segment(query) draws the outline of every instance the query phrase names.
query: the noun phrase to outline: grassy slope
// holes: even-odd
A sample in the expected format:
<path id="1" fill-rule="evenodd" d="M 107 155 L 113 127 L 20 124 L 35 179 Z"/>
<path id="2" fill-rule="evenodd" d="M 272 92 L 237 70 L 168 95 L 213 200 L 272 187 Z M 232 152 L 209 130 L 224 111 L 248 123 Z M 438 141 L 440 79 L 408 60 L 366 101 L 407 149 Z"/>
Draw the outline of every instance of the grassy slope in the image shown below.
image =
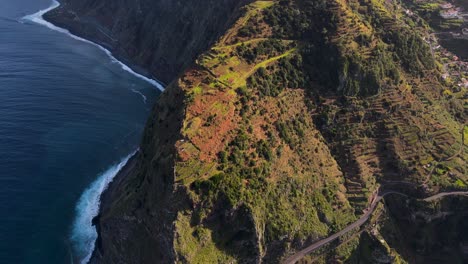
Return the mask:
<path id="1" fill-rule="evenodd" d="M 405 181 L 418 184 L 425 183 L 428 189 L 450 188 L 467 182 L 463 169 L 465 157 L 456 154 L 463 146 L 459 135 L 460 125 L 446 109 L 440 92 L 443 87 L 436 77 L 439 73 L 434 69 L 425 70 L 424 76 L 416 77 L 394 61 L 402 80 L 396 84 L 389 84 L 393 79 L 387 76 L 379 81 L 383 87 L 376 95 L 347 97 L 344 104 L 338 93 L 323 93 L 323 83 L 309 80 L 306 87 L 288 85 L 292 82 L 284 82 L 274 96 L 264 96 L 263 87 L 251 84 L 260 70 L 275 77 L 288 62 L 304 55 L 307 40 L 277 35 L 275 27 L 265 21 L 262 11 L 279 5 L 274 1 L 257 1 L 245 8 L 245 14 L 212 49 L 199 58 L 196 65 L 180 78 L 179 85 L 188 96 L 183 132 L 184 139 L 177 143 L 178 159 L 175 167 L 177 184 L 186 186 L 194 208 L 180 213 L 176 222 L 175 248 L 180 260 L 193 263 L 250 262 L 263 258 L 267 261 L 278 261 L 286 252 L 300 248 L 305 241 L 327 236 L 355 219 L 366 205 L 369 194 L 385 181 Z M 330 29 L 324 34 L 327 41 L 336 47 L 342 58 L 359 55 L 357 61 L 371 70 L 376 60 L 375 50 L 379 47 L 389 51 L 392 47 L 383 40 L 384 31 L 399 31 L 408 27 L 401 13 L 381 0 L 353 1 L 336 0 L 330 2 L 328 8 L 337 17 L 336 30 Z M 251 61 L 241 54 L 239 46 L 252 51 L 272 39 L 279 40 L 283 48 L 275 52 L 258 55 Z M 230 220 L 219 215 L 238 215 L 237 221 L 252 225 L 255 230 L 251 233 L 238 226 L 225 226 Z M 333 258 L 346 257 L 357 244 L 350 242 L 349 247 L 336 251 Z M 368 19 L 369 12 L 380 19 L 378 25 Z M 370 39 L 365 45 L 355 40 L 360 35 Z M 247 28 L 254 28 L 254 34 L 239 34 Z M 246 244 L 253 246 L 251 253 L 242 252 Z M 318 100 L 312 100 L 309 94 L 318 94 Z M 426 165 L 439 166 L 434 172 Z"/>
<path id="2" fill-rule="evenodd" d="M 246 95 L 239 93 L 239 88 L 246 86 L 247 78 L 259 69 L 274 65 L 282 58 L 292 56 L 296 51 L 295 47 L 274 56 L 265 56 L 252 63 L 246 62 L 242 57 L 234 55 L 239 45 L 255 45 L 271 38 L 267 28 L 254 39 L 249 39 L 235 44 L 231 36 L 237 36 L 236 31 L 246 24 L 254 15 L 259 16 L 261 10 L 272 5 L 274 1 L 259 1 L 249 6 L 245 15 L 229 33 L 215 46 L 198 60 L 201 69 L 188 72 L 182 79 L 181 84 L 190 96 L 191 102 L 187 109 L 184 133 L 186 139 L 178 145 L 180 161 L 177 165 L 178 179 L 185 185 L 189 186 L 195 182 L 206 181 L 223 171 L 229 171 L 230 166 L 250 168 L 253 172 L 256 167 L 259 175 L 239 176 L 237 172 L 231 173 L 227 172 L 222 176 L 236 178 L 240 181 L 232 184 L 233 179 L 221 179 L 225 193 L 240 187 L 239 193 L 226 208 L 231 211 L 243 202 L 251 209 L 258 234 L 261 238 L 258 254 L 265 255 L 266 245 L 276 241 L 288 242 L 297 239 L 301 240 L 326 236 L 334 228 L 340 228 L 354 219 L 353 211 L 345 197 L 342 174 L 324 142 L 323 138 L 317 133 L 307 107 L 304 103 L 304 91 L 287 89 L 275 98 L 265 97 L 258 101 L 240 102 Z M 278 120 L 287 120 L 297 117 L 305 117 L 304 126 L 305 135 L 297 139 L 300 143 L 294 150 L 281 139 L 274 125 Z M 180 228 L 178 234 L 180 238 L 176 247 L 181 255 L 195 263 L 205 255 L 214 252 L 198 249 L 187 250 L 185 246 L 195 239 L 185 228 Z M 197 226 L 207 226 L 205 216 L 211 214 L 210 201 L 219 199 L 220 194 L 211 189 L 209 194 L 200 194 L 200 190 L 193 192 L 194 199 L 202 212 L 185 212 L 193 215 L 197 213 L 201 215 Z M 223 164 L 218 157 L 219 152 L 226 151 L 227 155 L 232 155 L 231 141 L 242 132 L 247 134 L 247 146 L 242 151 L 241 161 L 237 164 L 229 160 Z M 261 156 L 255 146 L 260 141 L 267 142 L 273 157 L 268 160 Z M 240 111 L 246 104 L 251 109 L 241 118 Z M 261 180 L 262 186 L 252 187 L 252 183 Z M 320 152 L 314 160 L 312 151 Z M 249 91 L 250 96 L 255 96 L 256 91 Z M 222 247 L 223 242 L 218 242 L 218 247 Z M 220 250 L 218 256 L 225 254 Z M 210 124 L 206 124 L 207 120 L 211 120 Z"/>

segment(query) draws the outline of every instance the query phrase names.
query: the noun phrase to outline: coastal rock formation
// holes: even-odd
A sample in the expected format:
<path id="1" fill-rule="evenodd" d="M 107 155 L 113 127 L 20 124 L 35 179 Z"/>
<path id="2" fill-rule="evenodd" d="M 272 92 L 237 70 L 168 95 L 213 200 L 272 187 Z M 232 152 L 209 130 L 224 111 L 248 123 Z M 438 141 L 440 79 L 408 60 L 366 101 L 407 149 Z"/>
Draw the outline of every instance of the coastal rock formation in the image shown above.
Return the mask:
<path id="1" fill-rule="evenodd" d="M 459 112 L 464 93 L 453 94 L 450 83 L 443 81 L 439 57 L 425 39 L 427 28 L 406 15 L 399 3 L 384 0 L 248 1 L 176 1 L 160 0 L 146 1 L 68 0 L 56 11 L 48 15 L 48 19 L 107 46 L 118 55 L 145 69 L 170 84 L 155 106 L 144 133 L 140 151 L 117 177 L 103 197 L 101 212 L 94 220 L 99 236 L 91 263 L 278 263 L 313 242 L 337 232 L 357 220 L 369 207 L 378 190 L 399 192 L 414 198 L 454 189 L 466 189 L 466 146 L 464 141 L 466 116 Z M 406 218 L 398 213 L 399 208 L 414 215 L 422 215 L 437 202 L 413 205 L 410 198 L 400 199 L 385 199 L 387 204 L 377 208 L 370 224 L 327 246 L 327 250 L 306 257 L 306 261 L 360 263 L 365 260 L 395 262 L 441 259 L 456 251 L 454 262 L 463 261 L 466 239 L 456 235 L 449 251 L 422 251 L 418 233 L 401 236 L 419 243 L 402 245 L 396 237 L 408 225 L 417 229 L 418 218 Z M 457 198 L 454 203 L 466 202 L 465 198 Z M 435 215 L 443 215 L 442 211 L 433 210 Z M 447 205 L 451 212 L 458 206 Z M 367 248 L 376 249 L 369 256 Z M 457 218 L 457 227 L 464 227 Z"/>

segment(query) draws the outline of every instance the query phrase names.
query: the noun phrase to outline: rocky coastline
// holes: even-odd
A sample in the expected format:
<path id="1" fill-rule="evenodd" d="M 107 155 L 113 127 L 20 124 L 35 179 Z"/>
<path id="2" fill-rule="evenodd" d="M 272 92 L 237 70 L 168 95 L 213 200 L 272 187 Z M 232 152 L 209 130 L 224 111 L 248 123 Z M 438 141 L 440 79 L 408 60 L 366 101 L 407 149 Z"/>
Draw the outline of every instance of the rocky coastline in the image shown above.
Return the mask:
<path id="1" fill-rule="evenodd" d="M 43 18 L 59 27 L 69 30 L 72 34 L 94 42 L 111 51 L 113 56 L 132 68 L 136 72 L 151 77 L 169 85 L 154 108 L 153 113 L 148 122 L 141 145 L 141 150 L 135 154 L 118 174 L 101 197 L 100 214 L 92 220 L 99 234 L 90 263 L 150 263 L 149 260 L 158 260 L 163 263 L 174 262 L 175 255 L 170 253 L 172 249 L 174 211 L 176 207 L 187 206 L 185 197 L 178 195 L 174 183 L 173 167 L 174 153 L 174 144 L 180 137 L 178 133 L 181 125 L 184 99 L 176 84 L 170 84 L 177 76 L 193 63 L 197 56 L 215 42 L 236 19 L 240 13 L 238 9 L 248 1 L 225 0 L 219 1 L 207 1 L 201 4 L 191 3 L 181 7 L 179 3 L 164 0 L 156 1 L 144 1 L 147 6 L 144 12 L 141 10 L 143 3 L 128 6 L 124 3 L 110 3 L 101 0 L 101 6 L 90 1 L 61 0 L 59 7 L 45 14 Z M 165 127 L 154 132 L 154 126 Z M 156 223 L 160 226 L 148 227 Z"/>

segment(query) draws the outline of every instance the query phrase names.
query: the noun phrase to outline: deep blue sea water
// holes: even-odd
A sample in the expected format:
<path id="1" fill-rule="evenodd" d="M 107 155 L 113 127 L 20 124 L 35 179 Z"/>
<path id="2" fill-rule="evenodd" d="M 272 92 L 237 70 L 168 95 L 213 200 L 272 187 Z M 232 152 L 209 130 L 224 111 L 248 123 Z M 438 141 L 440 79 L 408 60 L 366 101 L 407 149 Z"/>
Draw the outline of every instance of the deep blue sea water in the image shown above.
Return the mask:
<path id="1" fill-rule="evenodd" d="M 137 148 L 144 125 L 152 105 L 159 93 L 153 85 L 125 71 L 99 48 L 43 26 L 20 20 L 25 16 L 50 6 L 51 0 L 0 0 L 0 263 L 10 264 L 25 263 L 70 263 L 73 259 L 76 263 L 86 255 L 85 239 L 92 230 L 85 215 L 95 209 L 92 198 L 96 191 L 105 186 L 105 177 L 111 176 L 118 168 L 112 166 L 119 163 Z"/>

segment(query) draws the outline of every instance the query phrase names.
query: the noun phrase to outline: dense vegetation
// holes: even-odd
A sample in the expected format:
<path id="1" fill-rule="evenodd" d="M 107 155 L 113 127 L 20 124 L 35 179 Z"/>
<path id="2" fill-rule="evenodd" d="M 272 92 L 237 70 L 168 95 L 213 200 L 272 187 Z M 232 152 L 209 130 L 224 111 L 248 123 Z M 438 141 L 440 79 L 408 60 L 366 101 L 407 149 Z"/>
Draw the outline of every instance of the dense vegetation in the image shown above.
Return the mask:
<path id="1" fill-rule="evenodd" d="M 251 44 L 247 44 L 242 43 L 241 45 L 236 48 L 236 51 L 239 56 L 244 59 L 249 63 L 254 63 L 260 57 L 264 57 L 268 55 L 269 57 L 273 57 L 281 54 L 292 48 L 292 45 L 285 45 L 281 40 L 277 39 L 268 39 L 259 43 L 253 48 Z"/>
<path id="2" fill-rule="evenodd" d="M 290 247 L 298 250 L 306 240 L 317 240 L 341 229 L 359 216 L 368 205 L 369 198 L 378 187 L 382 179 L 416 182 L 426 175 L 427 164 L 433 161 L 430 144 L 420 134 L 422 119 L 410 104 L 404 104 L 407 99 L 403 93 L 410 93 L 412 100 L 425 96 L 411 80 L 419 80 L 436 73 L 434 59 L 428 46 L 422 38 L 422 32 L 404 24 L 391 12 L 396 12 L 389 1 L 366 0 L 358 1 L 258 1 L 246 8 L 246 14 L 217 46 L 199 60 L 201 67 L 209 73 L 193 73 L 183 78 L 188 87 L 187 106 L 188 120 L 184 120 L 184 142 L 180 155 L 182 160 L 176 169 L 182 182 L 187 183 L 193 210 L 189 224 L 197 229 L 193 234 L 184 234 L 189 238 L 196 237 L 198 244 L 205 246 L 210 240 L 199 235 L 199 229 L 210 230 L 217 248 L 230 254 L 242 262 L 255 251 L 259 255 L 265 254 L 265 261 L 279 262 L 281 255 Z M 341 261 L 351 255 L 350 247 L 343 246 L 342 251 L 334 251 L 333 260 Z M 451 168 L 438 166 L 434 171 L 437 176 L 447 175 Z M 227 219 L 235 219 L 252 229 L 234 227 Z M 243 248 L 253 240 L 258 247 L 246 253 Z M 206 254 L 188 247 L 189 254 Z M 420 111 L 425 107 L 417 100 L 416 109 Z M 453 140 L 448 132 L 443 139 Z M 240 221 L 237 214 L 243 212 Z M 430 123 L 437 119 L 430 117 Z"/>
<path id="3" fill-rule="evenodd" d="M 280 92 L 286 88 L 306 88 L 307 82 L 308 84 L 307 78 L 303 70 L 303 65 L 302 58 L 299 54 L 290 58 L 281 58 L 276 65 L 265 68 L 261 68 L 254 73 L 247 81 L 250 88 L 258 90 L 261 96 L 277 96 Z"/>
<path id="4" fill-rule="evenodd" d="M 386 86 L 399 84 L 401 67 L 414 75 L 422 75 L 426 70 L 434 68 L 434 63 L 428 46 L 417 33 L 408 29 L 396 28 L 385 31 L 383 25 L 386 18 L 372 8 L 366 8 L 367 12 L 362 14 L 365 20 L 369 23 L 378 24 L 380 30 L 374 33 L 381 35 L 382 40 L 376 40 L 376 36 L 369 32 L 359 33 L 357 37 L 349 38 L 345 36 L 339 37 L 343 40 L 334 40 L 333 35 L 337 34 L 338 16 L 329 10 L 333 10 L 332 2 L 322 1 L 303 1 L 300 7 L 289 1 L 285 1 L 281 4 L 273 6 L 265 11 L 265 20 L 273 28 L 274 36 L 280 38 L 297 39 L 303 42 L 301 51 L 306 71 L 310 79 L 317 80 L 325 85 L 335 87 L 336 91 L 349 96 L 365 96 L 377 94 Z M 353 28 L 357 22 L 352 21 L 347 27 Z M 339 30 L 346 32 L 347 28 Z"/>

